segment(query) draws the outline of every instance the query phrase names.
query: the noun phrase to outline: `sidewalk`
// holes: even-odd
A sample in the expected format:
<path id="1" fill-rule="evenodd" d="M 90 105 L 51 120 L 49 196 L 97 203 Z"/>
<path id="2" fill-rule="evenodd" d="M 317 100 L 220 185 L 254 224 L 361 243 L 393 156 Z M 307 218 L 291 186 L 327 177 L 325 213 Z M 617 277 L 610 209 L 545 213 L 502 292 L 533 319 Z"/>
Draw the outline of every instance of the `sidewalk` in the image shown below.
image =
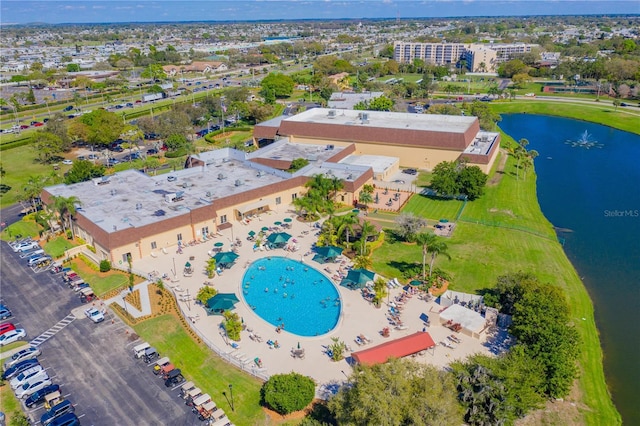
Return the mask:
<path id="1" fill-rule="evenodd" d="M 125 301 L 124 297 L 130 293 L 128 289 L 121 291 L 119 295 L 103 301 L 105 305 L 109 305 L 115 303 L 124 309 L 130 315 L 134 318 L 138 318 L 150 315 L 152 313 L 148 289 L 148 280 L 133 286 L 133 291 L 138 290 L 140 295 L 141 311 L 129 303 Z"/>

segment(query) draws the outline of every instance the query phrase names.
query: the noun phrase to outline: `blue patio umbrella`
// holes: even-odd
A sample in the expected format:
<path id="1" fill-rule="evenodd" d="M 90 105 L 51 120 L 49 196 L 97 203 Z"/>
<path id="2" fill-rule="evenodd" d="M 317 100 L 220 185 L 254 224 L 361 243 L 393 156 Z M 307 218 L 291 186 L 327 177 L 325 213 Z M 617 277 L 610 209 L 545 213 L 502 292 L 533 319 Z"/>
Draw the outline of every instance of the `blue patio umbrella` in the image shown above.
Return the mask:
<path id="1" fill-rule="evenodd" d="M 239 302 L 239 300 L 235 294 L 236 293 L 219 293 L 207 300 L 206 304 L 208 309 L 213 313 L 221 313 L 225 311 L 234 308 L 235 304 Z"/>
<path id="2" fill-rule="evenodd" d="M 286 218 L 285 217 L 284 222 L 288 223 L 292 222 L 292 219 L 290 218 Z"/>
<path id="3" fill-rule="evenodd" d="M 334 246 L 322 246 L 316 248 L 316 252 L 320 255 L 327 259 L 334 259 L 343 253 L 343 248 Z"/>
<path id="4" fill-rule="evenodd" d="M 352 289 L 360 289 L 364 287 L 366 283 L 373 280 L 375 276 L 374 272 L 364 269 L 355 269 L 348 272 L 347 277 L 341 281 L 340 285 Z"/>
<path id="5" fill-rule="evenodd" d="M 248 232 L 248 235 L 252 237 L 256 234 L 256 232 L 252 230 Z"/>
<path id="6" fill-rule="evenodd" d="M 218 248 L 223 246 L 225 244 L 221 242 L 216 242 L 214 245 L 214 247 L 218 247 Z"/>
<path id="7" fill-rule="evenodd" d="M 239 255 L 233 252 L 221 252 L 212 257 L 216 260 L 216 264 L 221 265 L 227 265 L 233 263 L 239 256 Z"/>
<path id="8" fill-rule="evenodd" d="M 286 243 L 291 237 L 291 235 L 285 232 L 277 232 L 279 233 L 274 233 L 268 236 L 267 239 L 271 244 L 277 245 L 281 245 Z"/>

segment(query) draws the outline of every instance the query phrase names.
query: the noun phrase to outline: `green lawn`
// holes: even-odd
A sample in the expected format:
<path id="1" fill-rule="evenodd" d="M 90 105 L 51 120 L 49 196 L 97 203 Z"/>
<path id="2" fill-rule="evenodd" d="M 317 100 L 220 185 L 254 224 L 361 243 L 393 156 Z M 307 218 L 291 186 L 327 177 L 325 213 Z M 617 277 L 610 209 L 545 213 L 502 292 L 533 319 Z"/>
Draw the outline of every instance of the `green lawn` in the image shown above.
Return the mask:
<path id="1" fill-rule="evenodd" d="M 74 244 L 65 237 L 61 236 L 51 240 L 49 242 L 45 243 L 44 248 L 47 253 L 54 258 L 58 258 L 63 256 L 66 250 L 76 246 L 76 244 Z"/>
<path id="2" fill-rule="evenodd" d="M 14 240 L 16 235 L 21 235 L 24 237 L 30 236 L 33 237 L 39 237 L 40 226 L 32 221 L 19 221 L 10 225 L 1 232 L 0 237 L 1 239 L 7 241 Z"/>
<path id="3" fill-rule="evenodd" d="M 158 349 L 161 355 L 170 357 L 173 363 L 184 372 L 186 377 L 211 396 L 218 406 L 224 409 L 230 419 L 237 425 L 245 425 L 270 424 L 268 417 L 262 410 L 260 404 L 260 390 L 262 383 L 251 376 L 231 366 L 209 350 L 204 344 L 198 344 L 186 333 L 173 316 L 166 315 L 148 320 L 134 327 L 137 334 L 143 339 Z M 235 412 L 231 410 L 222 392 L 228 392 L 229 383 L 233 385 L 233 392 Z"/>
<path id="4" fill-rule="evenodd" d="M 517 100 L 512 102 L 508 101 L 492 102 L 489 104 L 493 111 L 501 114 L 506 113 L 522 113 L 548 115 L 566 117 L 591 122 L 608 126 L 640 135 L 640 127 L 638 123 L 640 119 L 640 112 L 636 109 L 624 108 L 620 107 L 616 110 L 610 103 L 599 103 L 594 101 L 593 103 L 578 102 L 574 103 L 568 102 L 548 102 L 537 100 Z"/>
<path id="5" fill-rule="evenodd" d="M 80 264 L 80 260 L 73 260 L 71 264 L 72 269 L 76 271 L 82 278 L 85 282 L 89 283 L 91 287 L 98 296 L 100 296 L 111 290 L 128 285 L 128 276 L 124 273 L 117 271 L 111 271 L 107 273 L 102 273 L 89 269 L 85 264 Z"/>
<path id="6" fill-rule="evenodd" d="M 6 417 L 5 420 L 7 425 L 11 424 L 11 420 L 15 412 L 20 413 L 22 412 L 20 404 L 11 389 L 9 382 L 5 382 L 4 385 L 0 386 L 0 411 L 4 413 Z"/>
<path id="7" fill-rule="evenodd" d="M 412 196 L 402 211 L 414 214 L 432 220 L 437 221 L 441 219 L 446 219 L 450 221 L 455 220 L 458 213 L 464 202 L 457 200 L 440 199 L 435 197 L 430 197 L 419 194 Z"/>
<path id="8" fill-rule="evenodd" d="M 494 286 L 498 275 L 520 271 L 533 272 L 543 281 L 562 287 L 565 291 L 571 307 L 575 325 L 583 340 L 583 345 L 579 361 L 580 375 L 578 379 L 580 402 L 589 407 L 581 410 L 586 425 L 621 424 L 620 416 L 613 405 L 605 383 L 602 361 L 602 353 L 595 323 L 592 303 L 582 282 L 557 241 L 552 226 L 540 211 L 535 191 L 536 177 L 531 169 L 525 179 L 516 180 L 514 160 L 510 156 L 499 184 L 488 188 L 483 198 L 467 204 L 452 238 L 447 241 L 452 260 L 439 256 L 435 265 L 452 274 L 452 290 L 471 292 Z M 376 271 L 388 277 L 401 276 L 401 270 L 408 265 L 421 262 L 421 251 L 419 247 L 387 240 L 373 255 L 373 266 Z M 505 143 L 509 143 L 509 138 L 505 138 Z"/>
<path id="9" fill-rule="evenodd" d="M 419 173 L 415 183 L 417 186 L 422 187 L 429 186 L 431 183 L 432 176 L 432 172 L 423 171 L 419 171 Z"/>

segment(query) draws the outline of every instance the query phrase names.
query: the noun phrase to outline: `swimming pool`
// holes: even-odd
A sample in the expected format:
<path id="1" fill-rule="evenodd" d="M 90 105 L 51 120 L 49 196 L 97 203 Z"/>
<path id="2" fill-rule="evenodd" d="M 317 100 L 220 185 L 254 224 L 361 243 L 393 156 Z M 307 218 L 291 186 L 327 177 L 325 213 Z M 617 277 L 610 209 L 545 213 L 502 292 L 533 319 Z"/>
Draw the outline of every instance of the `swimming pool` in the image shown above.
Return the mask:
<path id="1" fill-rule="evenodd" d="M 316 336 L 324 334 L 330 331 L 337 325 L 341 310 L 341 302 L 337 288 L 324 275 L 313 268 L 303 263 L 283 257 L 270 257 L 257 260 L 248 267 L 243 277 L 242 288 L 242 294 L 246 302 L 258 316 L 276 327 L 284 324 L 285 331 L 301 336 Z"/>

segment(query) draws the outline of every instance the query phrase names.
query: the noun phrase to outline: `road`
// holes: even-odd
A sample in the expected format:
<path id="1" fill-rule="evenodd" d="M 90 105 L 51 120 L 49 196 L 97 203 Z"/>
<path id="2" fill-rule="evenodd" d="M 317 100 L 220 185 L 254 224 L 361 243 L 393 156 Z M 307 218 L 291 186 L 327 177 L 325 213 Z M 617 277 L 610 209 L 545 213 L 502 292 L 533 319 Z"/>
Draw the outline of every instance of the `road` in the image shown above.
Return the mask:
<path id="1" fill-rule="evenodd" d="M 129 327 L 108 310 L 104 323 L 95 324 L 82 315 L 83 307 L 77 294 L 64 285 L 59 276 L 46 272 L 34 274 L 4 242 L 0 242 L 0 261 L 2 285 L 2 302 L 12 310 L 14 316 L 9 321 L 27 330 L 29 340 L 37 337 L 74 311 L 78 318 L 40 345 L 42 352 L 40 360 L 54 382 L 61 385 L 62 392 L 76 407 L 76 412 L 83 425 L 199 425 L 202 424 L 178 396 L 179 390 L 166 388 L 162 380 L 153 374 L 150 366 L 132 357 L 132 347 L 140 342 Z M 2 218 L 9 223 L 17 217 L 18 208 L 14 206 L 2 211 Z M 44 412 L 43 407 L 25 411 L 36 422 Z"/>

